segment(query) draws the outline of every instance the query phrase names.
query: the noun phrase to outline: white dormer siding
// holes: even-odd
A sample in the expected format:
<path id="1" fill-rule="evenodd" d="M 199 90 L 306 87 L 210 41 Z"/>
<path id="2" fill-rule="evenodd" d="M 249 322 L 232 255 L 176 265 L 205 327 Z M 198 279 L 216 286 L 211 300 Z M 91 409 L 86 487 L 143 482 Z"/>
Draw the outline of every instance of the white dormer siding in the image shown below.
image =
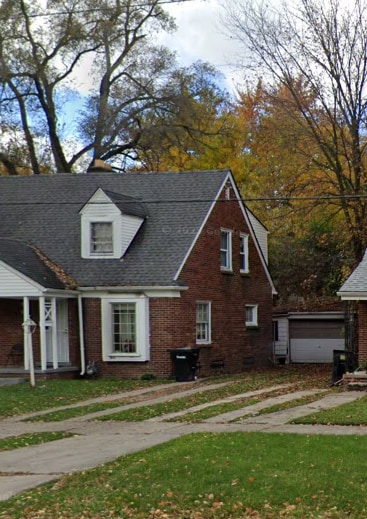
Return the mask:
<path id="1" fill-rule="evenodd" d="M 102 189 L 99 188 L 90 199 L 80 212 L 81 218 L 81 254 L 83 258 L 92 259 L 105 259 L 109 258 L 114 259 L 120 258 L 124 255 L 137 233 L 143 222 L 143 218 L 131 215 L 123 214 L 117 206 Z M 111 224 L 112 240 L 112 247 L 106 247 L 104 252 L 102 246 L 100 250 L 92 244 L 92 234 L 93 224 L 104 223 Z M 108 225 L 105 230 L 108 232 Z"/>

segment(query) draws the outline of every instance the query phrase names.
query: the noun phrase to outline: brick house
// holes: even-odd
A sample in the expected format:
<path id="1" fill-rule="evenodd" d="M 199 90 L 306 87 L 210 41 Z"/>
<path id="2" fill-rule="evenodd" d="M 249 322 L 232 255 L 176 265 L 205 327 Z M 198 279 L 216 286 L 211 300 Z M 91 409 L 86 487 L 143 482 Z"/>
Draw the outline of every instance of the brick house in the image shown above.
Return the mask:
<path id="1" fill-rule="evenodd" d="M 195 347 L 200 349 L 201 374 L 210 374 L 219 360 L 227 373 L 239 372 L 249 366 L 266 364 L 272 351 L 272 301 L 275 291 L 267 266 L 267 231 L 241 200 L 231 172 L 223 170 L 182 173 L 122 174 L 100 171 L 85 174 L 24 177 L 0 177 L 0 374 L 9 376 L 29 370 L 32 350 L 37 372 L 45 376 L 84 372 L 87 361 L 95 361 L 102 376 L 137 377 L 149 372 L 162 377 L 171 375 L 174 369 L 169 349 Z M 12 347 L 17 344 L 20 359 L 14 357 Z"/>
<path id="2" fill-rule="evenodd" d="M 355 354 L 356 359 L 356 364 L 366 363 L 367 359 L 367 249 L 364 256 L 359 264 L 347 279 L 336 295 L 340 296 L 342 301 L 346 301 L 351 309 L 349 312 L 352 317 L 348 320 L 353 322 L 352 323 L 355 330 L 353 334 L 355 338 L 351 348 Z"/>

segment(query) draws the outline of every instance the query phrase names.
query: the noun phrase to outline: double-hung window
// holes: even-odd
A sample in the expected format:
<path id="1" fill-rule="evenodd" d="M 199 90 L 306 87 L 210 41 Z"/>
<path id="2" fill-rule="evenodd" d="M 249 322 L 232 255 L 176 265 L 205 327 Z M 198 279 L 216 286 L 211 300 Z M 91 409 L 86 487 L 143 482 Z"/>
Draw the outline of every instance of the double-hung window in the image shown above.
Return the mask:
<path id="1" fill-rule="evenodd" d="M 248 273 L 249 271 L 249 264 L 248 243 L 248 235 L 244 234 L 240 234 L 240 272 L 243 273 Z"/>
<path id="2" fill-rule="evenodd" d="M 105 255 L 113 254 L 113 222 L 90 222 L 90 250 L 91 254 L 107 254 Z"/>
<path id="3" fill-rule="evenodd" d="M 196 311 L 196 343 L 211 343 L 211 302 L 197 302 Z"/>
<path id="4" fill-rule="evenodd" d="M 232 271 L 232 231 L 228 230 L 223 230 L 222 228 L 221 233 L 221 242 L 220 246 L 221 260 L 220 264 L 221 270 L 228 271 Z"/>
<path id="5" fill-rule="evenodd" d="M 113 334 L 112 349 L 113 353 L 121 353 L 123 354 L 130 353 L 137 354 L 136 319 L 136 303 L 113 303 L 112 306 Z"/>
<path id="6" fill-rule="evenodd" d="M 254 327 L 258 326 L 258 305 L 254 305 L 250 304 L 252 305 L 246 305 L 245 310 L 245 318 L 246 326 L 249 327 Z"/>

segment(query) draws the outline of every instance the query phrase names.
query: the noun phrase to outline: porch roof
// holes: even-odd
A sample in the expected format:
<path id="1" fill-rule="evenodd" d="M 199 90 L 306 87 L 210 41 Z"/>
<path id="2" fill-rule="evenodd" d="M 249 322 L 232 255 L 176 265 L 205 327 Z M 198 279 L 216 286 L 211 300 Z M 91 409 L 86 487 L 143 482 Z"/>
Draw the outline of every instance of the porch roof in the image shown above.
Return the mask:
<path id="1" fill-rule="evenodd" d="M 18 272 L 45 288 L 54 289 L 66 289 L 65 285 L 51 269 L 41 258 L 33 247 L 23 242 L 16 240 L 0 238 L 0 260 Z"/>

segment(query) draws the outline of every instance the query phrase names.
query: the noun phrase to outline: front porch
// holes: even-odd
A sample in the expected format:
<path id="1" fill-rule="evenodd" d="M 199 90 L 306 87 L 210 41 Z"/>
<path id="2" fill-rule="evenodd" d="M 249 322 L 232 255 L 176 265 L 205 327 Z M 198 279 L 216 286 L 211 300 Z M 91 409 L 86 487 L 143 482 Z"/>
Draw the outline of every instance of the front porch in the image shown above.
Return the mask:
<path id="1" fill-rule="evenodd" d="M 48 297 L 41 295 L 37 297 L 24 296 L 17 299 L 0 299 L 0 377 L 17 377 L 28 378 L 32 372 L 38 378 L 71 378 L 77 376 L 80 372 L 80 356 L 78 330 L 78 306 L 76 298 L 64 293 Z"/>

